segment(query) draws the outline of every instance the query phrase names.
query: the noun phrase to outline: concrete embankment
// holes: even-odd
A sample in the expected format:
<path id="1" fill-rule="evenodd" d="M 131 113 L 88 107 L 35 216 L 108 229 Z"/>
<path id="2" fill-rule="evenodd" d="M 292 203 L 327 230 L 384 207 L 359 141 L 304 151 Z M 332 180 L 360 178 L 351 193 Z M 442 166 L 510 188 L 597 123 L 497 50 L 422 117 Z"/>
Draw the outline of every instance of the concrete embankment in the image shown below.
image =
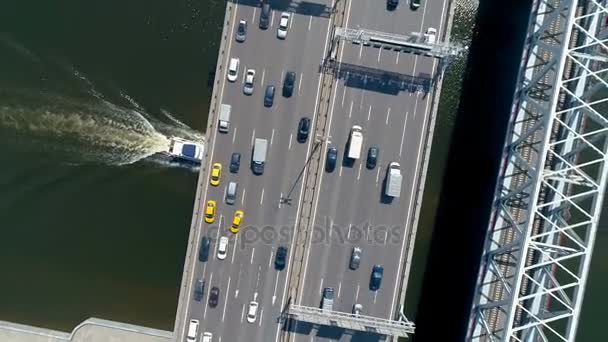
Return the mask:
<path id="1" fill-rule="evenodd" d="M 171 332 L 134 325 L 93 318 L 90 318 L 81 323 L 70 333 L 63 332 L 14 323 L 4 321 L 0 321 L 0 341 L 5 342 L 105 342 L 109 341 L 116 342 L 168 342 L 172 340 L 173 335 Z"/>

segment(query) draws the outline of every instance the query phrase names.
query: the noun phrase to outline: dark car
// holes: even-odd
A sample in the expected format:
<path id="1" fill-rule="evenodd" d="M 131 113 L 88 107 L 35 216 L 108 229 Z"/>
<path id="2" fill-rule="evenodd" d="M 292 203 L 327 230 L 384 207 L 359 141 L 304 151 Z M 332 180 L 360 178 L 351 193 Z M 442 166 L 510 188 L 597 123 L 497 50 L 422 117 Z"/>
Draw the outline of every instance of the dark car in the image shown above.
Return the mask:
<path id="1" fill-rule="evenodd" d="M 284 81 L 283 84 L 283 88 L 282 92 L 284 97 L 291 97 L 293 93 L 296 76 L 295 72 L 288 71 L 285 75 Z"/>
<path id="2" fill-rule="evenodd" d="M 203 297 L 205 282 L 203 279 L 198 279 L 195 285 L 194 294 L 194 299 L 197 301 L 201 301 L 202 297 Z"/>
<path id="3" fill-rule="evenodd" d="M 379 289 L 381 285 L 383 274 L 383 266 L 379 265 L 374 265 L 372 271 L 370 279 L 370 290 L 375 291 Z"/>
<path id="4" fill-rule="evenodd" d="M 275 268 L 278 270 L 282 270 L 285 268 L 286 262 L 287 252 L 287 248 L 282 246 L 280 246 L 277 250 L 277 252 L 275 260 Z"/>
<path id="5" fill-rule="evenodd" d="M 217 306 L 219 298 L 220 291 L 218 287 L 213 287 L 210 292 L 209 295 L 209 301 L 208 299 L 209 306 L 213 308 Z"/>
<path id="6" fill-rule="evenodd" d="M 239 153 L 232 153 L 231 157 L 230 166 L 229 168 L 231 173 L 237 173 L 240 167 L 240 162 L 241 154 Z"/>
<path id="7" fill-rule="evenodd" d="M 360 247 L 353 247 L 349 264 L 349 268 L 352 270 L 357 270 L 359 267 L 361 259 L 361 255 L 362 251 Z"/>
<path id="8" fill-rule="evenodd" d="M 374 146 L 371 146 L 368 151 L 366 163 L 366 167 L 371 170 L 375 168 L 377 164 L 378 154 L 379 156 L 379 151 L 378 147 Z"/>
<path id="9" fill-rule="evenodd" d="M 247 21 L 241 19 L 239 22 L 235 36 L 235 40 L 238 42 L 245 42 L 247 33 Z"/>
<path id="10" fill-rule="evenodd" d="M 208 260 L 210 245 L 210 241 L 206 236 L 202 238 L 200 247 L 199 252 L 199 261 L 204 262 Z"/>
<path id="11" fill-rule="evenodd" d="M 392 10 L 396 9 L 399 3 L 399 0 L 387 0 L 387 9 Z"/>
<path id="12" fill-rule="evenodd" d="M 412 10 L 416 10 L 420 7 L 421 3 L 421 0 L 410 0 L 410 7 Z"/>
<path id="13" fill-rule="evenodd" d="M 299 122 L 298 127 L 297 138 L 298 142 L 303 143 L 307 140 L 310 130 L 311 125 L 311 121 L 308 117 L 303 117 Z"/>
<path id="14" fill-rule="evenodd" d="M 266 87 L 266 89 L 264 99 L 264 106 L 267 107 L 271 107 L 273 104 L 275 91 L 275 87 L 271 85 L 270 85 Z"/>
<path id="15" fill-rule="evenodd" d="M 260 13 L 259 24 L 260 29 L 267 29 L 269 26 L 269 22 L 271 14 L 271 10 L 270 5 L 271 4 L 265 3 L 263 5 Z"/>
<path id="16" fill-rule="evenodd" d="M 337 148 L 334 147 L 330 147 L 327 151 L 325 168 L 327 172 L 332 172 L 335 168 L 337 161 L 337 157 L 338 153 Z"/>

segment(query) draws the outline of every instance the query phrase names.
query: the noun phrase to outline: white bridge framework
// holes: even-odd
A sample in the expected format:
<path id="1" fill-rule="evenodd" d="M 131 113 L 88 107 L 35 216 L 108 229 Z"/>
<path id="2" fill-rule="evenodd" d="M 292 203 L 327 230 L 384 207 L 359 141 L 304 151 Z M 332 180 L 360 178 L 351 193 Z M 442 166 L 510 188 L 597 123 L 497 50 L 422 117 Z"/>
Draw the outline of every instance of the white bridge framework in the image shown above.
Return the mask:
<path id="1" fill-rule="evenodd" d="M 526 38 L 526 44 L 515 94 L 493 206 L 476 285 L 467 334 L 467 341 L 574 341 L 606 184 L 608 153 L 608 77 L 607 0 L 534 0 Z"/>

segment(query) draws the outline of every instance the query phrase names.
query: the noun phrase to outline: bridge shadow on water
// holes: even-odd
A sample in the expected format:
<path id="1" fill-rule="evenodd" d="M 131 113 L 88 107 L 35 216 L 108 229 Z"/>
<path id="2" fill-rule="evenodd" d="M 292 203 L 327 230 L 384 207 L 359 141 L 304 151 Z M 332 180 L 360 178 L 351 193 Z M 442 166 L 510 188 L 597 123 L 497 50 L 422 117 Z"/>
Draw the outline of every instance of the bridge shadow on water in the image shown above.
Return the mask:
<path id="1" fill-rule="evenodd" d="M 324 4 L 314 2 L 306 1 L 278 0 L 264 0 L 264 2 L 269 3 L 272 10 L 276 11 L 293 13 L 306 16 L 329 18 L 334 10 L 330 7 Z M 246 6 L 257 7 L 261 7 L 263 2 L 260 0 L 230 0 L 231 2 Z M 275 14 L 276 17 L 279 14 Z"/>
<path id="2" fill-rule="evenodd" d="M 413 342 L 442 341 L 465 341 L 477 276 L 490 215 L 500 161 L 524 44 L 531 4 L 531 0 L 515 0 L 505 6 L 502 2 L 480 1 L 476 32 L 472 43 L 465 73 L 462 93 L 449 150 L 431 244 L 415 321 L 417 325 Z"/>

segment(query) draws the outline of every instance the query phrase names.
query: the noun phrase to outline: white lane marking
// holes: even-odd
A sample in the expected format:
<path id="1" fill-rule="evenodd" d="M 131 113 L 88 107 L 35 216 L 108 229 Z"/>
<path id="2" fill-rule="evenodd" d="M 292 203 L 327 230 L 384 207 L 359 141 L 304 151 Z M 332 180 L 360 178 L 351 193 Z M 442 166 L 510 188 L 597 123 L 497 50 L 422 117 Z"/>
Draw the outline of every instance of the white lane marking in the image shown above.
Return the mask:
<path id="1" fill-rule="evenodd" d="M 295 18 L 293 17 L 295 17 L 295 13 L 290 13 L 289 24 L 289 30 L 291 30 L 292 24 Z"/>
<path id="2" fill-rule="evenodd" d="M 242 310 L 241 317 L 240 321 L 243 322 L 245 308 L 245 304 L 243 304 Z"/>
<path id="3" fill-rule="evenodd" d="M 362 53 L 363 44 L 360 44 L 359 59 L 361 59 Z"/>
<path id="4" fill-rule="evenodd" d="M 385 232 L 384 237 L 383 244 L 386 245 L 386 243 L 388 236 L 388 230 L 385 230 L 384 234 Z"/>
<path id="5" fill-rule="evenodd" d="M 260 203 L 261 204 L 263 203 L 264 195 L 264 190 L 266 189 L 263 189 L 261 194 Z"/>
<path id="6" fill-rule="evenodd" d="M 246 82 L 245 81 L 247 68 L 248 67 L 244 66 L 243 71 L 242 83 Z"/>
<path id="7" fill-rule="evenodd" d="M 288 148 L 290 151 L 292 144 L 292 142 L 293 134 L 290 134 L 289 144 Z"/>
<path id="8" fill-rule="evenodd" d="M 236 234 L 235 242 L 234 243 L 232 256 L 231 261 L 232 264 L 234 264 L 234 260 L 238 244 L 238 242 L 239 234 Z"/>
<path id="9" fill-rule="evenodd" d="M 222 322 L 224 322 L 225 318 L 226 308 L 228 299 L 228 295 L 230 287 L 231 278 L 229 276 L 228 281 L 228 283 L 226 292 L 224 304 L 222 316 Z"/>
<path id="10" fill-rule="evenodd" d="M 357 286 L 356 291 L 355 298 L 354 302 L 357 303 L 360 289 L 360 285 L 358 283 Z"/>
<path id="11" fill-rule="evenodd" d="M 352 223 L 350 224 L 349 225 L 347 236 L 347 240 L 351 239 L 350 238 L 351 231 L 352 227 Z"/>
<path id="12" fill-rule="evenodd" d="M 275 129 L 273 128 L 271 135 L 270 145 L 272 145 L 274 136 Z"/>
<path id="13" fill-rule="evenodd" d="M 342 169 L 343 169 L 342 165 L 340 165 L 339 174 L 340 178 L 342 174 Z"/>
<path id="14" fill-rule="evenodd" d="M 272 261 L 273 253 L 272 249 L 271 251 L 271 254 L 269 259 L 268 268 L 270 269 Z"/>
<path id="15" fill-rule="evenodd" d="M 188 281 L 186 287 L 186 292 L 188 296 L 192 293 L 192 286 L 194 285 L 195 269 L 197 265 L 197 262 L 192 262 L 189 272 L 190 272 Z M 230 35 L 231 39 L 229 39 L 227 53 L 229 55 L 231 50 L 231 46 L 233 39 L 236 20 L 235 21 L 236 14 L 238 11 L 238 3 L 235 3 L 234 14 L 231 19 L 232 23 L 231 31 Z M 197 217 L 200 217 L 200 210 L 202 209 L 202 205 L 205 201 L 207 194 L 208 187 L 206 183 L 201 198 L 202 201 L 197 208 Z M 196 229 L 193 250 L 198 250 L 200 241 L 200 236 L 202 233 L 202 229 Z M 221 86 L 218 102 L 221 103 L 226 82 L 226 77 L 225 75 L 227 71 L 224 71 L 224 77 L 220 78 Z M 215 129 L 213 135 L 211 149 L 211 153 L 208 160 L 213 160 L 214 150 L 217 133 L 217 129 Z M 180 334 L 186 331 L 186 325 L 188 321 L 187 319 L 183 319 L 182 327 L 176 339 L 181 339 Z M 186 300 L 184 311 L 187 315 L 189 312 L 189 306 L 191 302 L 190 300 Z M 199 220 L 198 226 L 200 228 L 202 224 L 202 220 Z"/>
<path id="16" fill-rule="evenodd" d="M 219 338 L 218 342 L 221 342 L 222 336 L 219 336 Z M 201 338 L 202 338 L 202 337 L 201 336 Z"/>
<path id="17" fill-rule="evenodd" d="M 275 12 L 276 11 L 272 11 L 270 26 L 270 28 L 272 28 L 274 20 Z"/>
<path id="18" fill-rule="evenodd" d="M 324 280 L 325 279 L 321 278 L 320 285 L 318 293 L 322 293 L 321 292 L 323 288 L 323 284 Z"/>
<path id="19" fill-rule="evenodd" d="M 343 88 L 343 94 L 341 104 L 343 108 L 344 105 L 345 97 L 346 87 L 345 85 Z"/>
<path id="20" fill-rule="evenodd" d="M 281 206 L 281 202 L 282 203 L 281 199 L 283 198 L 283 194 L 281 191 L 280 196 L 278 203 L 278 207 L 280 210 Z"/>
<path id="21" fill-rule="evenodd" d="M 378 62 L 380 62 L 382 47 L 381 47 L 377 50 L 379 50 L 378 53 L 378 60 L 377 58 Z"/>
<path id="22" fill-rule="evenodd" d="M 341 289 L 341 282 L 339 282 L 338 292 L 337 297 L 338 298 L 340 297 Z"/>
<path id="23" fill-rule="evenodd" d="M 252 25 L 255 21 L 255 17 L 257 9 L 255 6 L 254 9 L 252 17 L 251 23 Z"/>
<path id="24" fill-rule="evenodd" d="M 205 305 L 203 314 L 203 318 L 205 318 L 208 305 L 208 300 L 205 300 Z M 209 286 L 213 285 L 212 284 L 213 274 L 211 271 L 209 281 Z"/>
<path id="25" fill-rule="evenodd" d="M 359 163 L 359 168 L 357 178 L 358 181 L 360 178 L 362 166 L 362 163 L 363 162 Z"/>
<path id="26" fill-rule="evenodd" d="M 233 133 L 233 137 L 232 142 L 234 145 L 236 136 L 237 128 L 237 127 L 235 127 Z"/>
<path id="27" fill-rule="evenodd" d="M 302 82 L 303 76 L 303 71 L 300 76 L 298 88 L 298 94 L 300 94 Z"/>
<path id="28" fill-rule="evenodd" d="M 396 55 L 397 55 L 396 58 L 395 64 L 398 64 L 399 62 L 399 58 L 400 52 L 398 51 Z"/>
<path id="29" fill-rule="evenodd" d="M 385 123 L 386 123 L 387 126 L 388 124 L 389 119 L 391 110 L 390 106 L 387 110 L 387 114 Z"/>
<path id="30" fill-rule="evenodd" d="M 333 221 L 334 220 L 330 219 L 330 224 L 328 238 L 331 242 L 331 238 L 333 229 Z"/>
<path id="31" fill-rule="evenodd" d="M 401 143 L 400 148 L 399 154 L 400 158 L 402 156 L 402 152 L 404 140 L 407 123 L 408 117 L 409 112 L 406 111 L 405 119 L 404 124 L 402 135 Z M 426 115 L 425 116 L 426 118 Z"/>
<path id="32" fill-rule="evenodd" d="M 280 79 L 278 80 L 283 80 L 284 74 L 285 71 L 283 70 L 282 69 Z"/>
<path id="33" fill-rule="evenodd" d="M 263 69 L 261 80 L 261 83 L 260 83 L 263 87 L 264 85 L 265 73 L 265 69 Z"/>
<path id="34" fill-rule="evenodd" d="M 244 206 L 245 202 L 245 196 L 246 188 L 243 188 L 241 203 L 242 203 L 242 206 Z"/>
<path id="35" fill-rule="evenodd" d="M 370 104 L 367 118 L 368 122 L 370 120 L 372 107 Z"/>
<path id="36" fill-rule="evenodd" d="M 253 146 L 255 135 L 255 127 L 252 132 L 251 141 L 251 145 Z"/>
<path id="37" fill-rule="evenodd" d="M 309 21 L 308 27 L 308 31 L 310 31 L 311 27 L 312 21 L 313 16 L 311 14 Z"/>
<path id="38" fill-rule="evenodd" d="M 252 247 L 252 252 L 250 260 L 250 264 L 254 263 L 253 262 L 255 250 L 255 247 Z"/>
<path id="39" fill-rule="evenodd" d="M 349 113 L 348 117 L 351 118 L 352 113 L 353 105 L 354 100 L 351 100 L 350 109 L 349 108 Z"/>
<path id="40" fill-rule="evenodd" d="M 377 297 L 378 290 L 374 291 L 374 298 L 373 301 L 375 305 Z"/>
<path id="41" fill-rule="evenodd" d="M 264 308 L 262 308 L 260 314 L 259 323 L 260 328 L 261 326 L 261 325 L 263 317 Z"/>
<path id="42" fill-rule="evenodd" d="M 381 167 L 378 167 L 376 179 L 376 183 L 377 183 L 379 182 L 379 178 L 380 172 Z"/>
<path id="43" fill-rule="evenodd" d="M 279 277 L 279 273 L 277 270 L 276 274 L 275 285 L 273 294 L 272 299 L 272 305 L 274 305 L 276 300 L 276 295 L 278 283 Z"/>

